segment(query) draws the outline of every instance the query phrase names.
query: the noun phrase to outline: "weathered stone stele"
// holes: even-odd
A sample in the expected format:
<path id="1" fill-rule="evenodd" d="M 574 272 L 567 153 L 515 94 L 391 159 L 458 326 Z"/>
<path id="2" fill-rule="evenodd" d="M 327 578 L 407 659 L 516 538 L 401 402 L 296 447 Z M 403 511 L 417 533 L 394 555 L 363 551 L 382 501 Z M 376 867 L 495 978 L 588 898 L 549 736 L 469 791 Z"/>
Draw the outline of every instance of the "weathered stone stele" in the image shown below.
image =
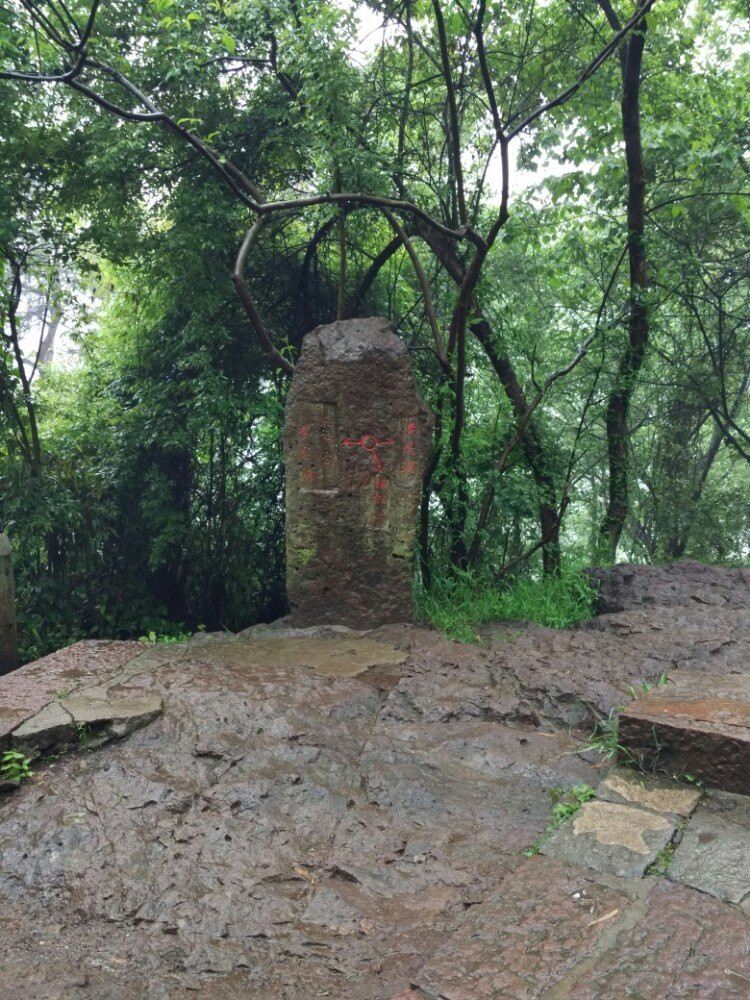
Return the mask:
<path id="1" fill-rule="evenodd" d="M 416 389 L 407 349 L 385 319 L 357 319 L 318 328 L 305 337 L 301 358 L 296 368 L 285 410 L 284 455 L 286 474 L 287 586 L 294 625 L 334 622 L 362 628 L 412 619 L 412 562 L 417 511 L 432 432 L 432 416 Z"/>
<path id="2" fill-rule="evenodd" d="M 6 534 L 0 533 L 0 675 L 15 669 L 19 666 L 14 585 L 11 544 Z"/>

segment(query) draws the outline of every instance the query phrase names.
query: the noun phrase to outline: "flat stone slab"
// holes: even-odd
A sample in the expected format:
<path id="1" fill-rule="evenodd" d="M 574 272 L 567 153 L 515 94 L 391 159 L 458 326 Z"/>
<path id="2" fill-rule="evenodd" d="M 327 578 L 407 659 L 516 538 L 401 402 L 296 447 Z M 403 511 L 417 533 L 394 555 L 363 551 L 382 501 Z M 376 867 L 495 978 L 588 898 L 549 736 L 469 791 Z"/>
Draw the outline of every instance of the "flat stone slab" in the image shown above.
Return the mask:
<path id="1" fill-rule="evenodd" d="M 49 704 L 15 730 L 11 735 L 12 747 L 32 758 L 48 751 L 67 746 L 78 741 L 84 741 L 89 745 L 99 745 L 111 739 L 119 739 L 154 720 L 164 710 L 161 696 L 153 695 L 108 699 L 91 697 L 86 695 L 75 695 Z"/>
<path id="2" fill-rule="evenodd" d="M 644 762 L 672 775 L 688 774 L 718 788 L 742 794 L 750 794 L 750 674 L 728 675 L 680 673 L 670 677 L 666 686 L 652 689 L 620 714 L 618 736 L 620 744 L 633 754 L 642 756 Z"/>
<path id="3" fill-rule="evenodd" d="M 573 864 L 626 878 L 640 878 L 670 841 L 677 827 L 677 817 L 660 814 L 635 806 L 612 802 L 594 800 L 585 803 L 569 822 L 564 823 L 541 847 L 540 853 Z"/>
<path id="4" fill-rule="evenodd" d="M 305 638 L 262 638 L 234 645 L 231 655 L 240 658 L 257 667 L 299 667 L 308 668 L 321 675 L 342 678 L 356 676 L 375 666 L 398 666 L 406 661 L 407 653 L 388 644 L 368 639 L 314 639 Z"/>
<path id="5" fill-rule="evenodd" d="M 672 814 L 682 817 L 687 817 L 693 812 L 701 798 L 701 792 L 697 788 L 643 775 L 625 768 L 619 767 L 612 770 L 597 788 L 597 799 L 611 802 L 635 805 L 655 812 Z"/>
<path id="6" fill-rule="evenodd" d="M 748 922 L 741 910 L 695 890 L 662 879 L 655 882 L 648 899 L 637 903 L 625 914 L 619 927 L 610 922 L 610 947 L 603 948 L 589 964 L 581 963 L 554 989 L 543 995 L 545 1000 L 693 1000 L 746 1000 L 750 994 L 750 948 L 748 944 Z"/>
<path id="7" fill-rule="evenodd" d="M 137 642 L 118 642 L 87 640 L 75 644 L 25 666 L 0 678 L 0 751 L 9 745 L 11 732 L 55 698 L 72 693 L 85 686 L 105 680 L 124 665 L 147 652 L 148 648 Z"/>
<path id="8" fill-rule="evenodd" d="M 703 808 L 708 811 L 721 816 L 726 820 L 750 831 L 750 797 L 723 791 L 712 787 L 708 792 L 702 804 Z"/>
<path id="9" fill-rule="evenodd" d="M 750 896 L 750 833 L 746 826 L 732 822 L 710 808 L 700 807 L 690 821 L 678 846 L 668 872 L 669 878 L 728 902 L 739 904 Z"/>
<path id="10" fill-rule="evenodd" d="M 360 638 L 366 636 L 370 630 L 355 630 L 347 626 L 334 624 L 297 627 L 290 624 L 289 619 L 285 618 L 269 624 L 263 623 L 246 628 L 237 634 L 237 638 L 241 640 L 272 639 L 323 639 Z M 192 641 L 200 641 L 207 633 L 197 633 L 192 637 Z"/>

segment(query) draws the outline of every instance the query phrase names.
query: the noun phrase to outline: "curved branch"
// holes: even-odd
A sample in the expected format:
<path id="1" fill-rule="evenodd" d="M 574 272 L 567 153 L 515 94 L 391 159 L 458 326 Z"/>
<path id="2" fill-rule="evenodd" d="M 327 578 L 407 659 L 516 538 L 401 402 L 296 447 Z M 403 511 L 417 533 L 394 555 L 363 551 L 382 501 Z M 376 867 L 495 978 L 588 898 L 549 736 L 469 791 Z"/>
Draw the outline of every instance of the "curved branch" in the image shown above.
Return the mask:
<path id="1" fill-rule="evenodd" d="M 403 227 L 389 210 L 384 208 L 383 212 L 391 226 L 409 255 L 420 285 L 428 318 L 432 331 L 436 354 L 443 369 L 448 376 L 453 378 L 453 374 L 449 360 L 446 354 L 435 311 L 428 280 L 420 259 L 412 243 Z"/>
<path id="2" fill-rule="evenodd" d="M 397 236 L 388 244 L 379 253 L 372 261 L 360 283 L 353 297 L 351 311 L 358 312 L 364 303 L 365 298 L 381 270 L 402 244 L 401 238 Z"/>
<path id="3" fill-rule="evenodd" d="M 244 276 L 248 256 L 258 237 L 267 224 L 267 217 L 261 216 L 248 231 L 238 254 L 232 277 L 235 288 L 255 331 L 261 345 L 268 356 L 276 365 L 288 374 L 292 374 L 294 370 L 294 365 L 280 353 L 273 343 L 271 337 L 258 312 Z"/>
<path id="4" fill-rule="evenodd" d="M 514 138 L 530 124 L 548 111 L 565 104 L 597 71 L 618 48 L 624 37 L 643 20 L 644 16 L 652 9 L 655 0 L 646 0 L 638 8 L 636 12 L 610 40 L 607 44 L 586 67 L 576 81 L 568 88 L 556 97 L 546 102 L 533 111 L 508 133 L 507 137 L 508 141 Z"/>
<path id="5" fill-rule="evenodd" d="M 345 192 L 327 192 L 319 194 L 275 202 L 265 203 L 255 206 L 258 212 L 262 215 L 299 208 L 305 208 L 323 204 L 340 203 L 348 203 L 392 209 L 418 218 L 436 232 L 457 241 L 468 239 L 480 248 L 484 248 L 485 242 L 473 228 L 467 225 L 454 230 L 440 223 L 411 202 L 363 193 Z"/>
<path id="6" fill-rule="evenodd" d="M 177 135 L 194 148 L 202 157 L 206 159 L 241 201 L 253 210 L 258 211 L 257 189 L 236 167 L 223 164 L 217 154 L 193 133 L 179 124 L 166 113 L 156 108 L 131 84 L 115 70 L 110 67 L 100 67 L 110 76 L 145 103 L 147 107 L 154 108 L 146 112 L 130 111 L 113 103 L 76 78 L 67 82 L 68 86 L 88 97 L 91 101 L 117 117 L 127 121 L 160 124 L 167 130 Z"/>
<path id="7" fill-rule="evenodd" d="M 50 74 L 52 75 L 28 73 L 17 71 L 0 71 L 0 79 L 24 82 L 45 83 L 68 83 L 75 79 L 83 70 L 86 60 L 85 47 L 79 54 L 75 63 L 71 69 L 60 74 Z"/>

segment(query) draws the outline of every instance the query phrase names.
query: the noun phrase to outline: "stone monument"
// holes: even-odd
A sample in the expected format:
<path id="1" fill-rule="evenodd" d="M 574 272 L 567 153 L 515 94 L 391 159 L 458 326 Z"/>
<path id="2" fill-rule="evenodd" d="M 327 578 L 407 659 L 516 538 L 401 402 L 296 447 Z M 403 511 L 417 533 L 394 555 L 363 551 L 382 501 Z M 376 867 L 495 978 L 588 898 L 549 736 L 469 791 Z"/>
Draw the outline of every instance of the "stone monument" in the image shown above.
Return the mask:
<path id="1" fill-rule="evenodd" d="M 14 583 L 12 561 L 12 552 L 10 542 L 6 534 L 0 532 L 0 676 L 19 667 Z"/>
<path id="2" fill-rule="evenodd" d="M 307 334 L 286 404 L 284 442 L 286 481 L 287 586 L 293 625 L 337 623 L 360 628 L 411 620 L 414 539 L 423 476 L 429 452 L 434 420 L 416 388 L 406 347 L 385 319 L 360 319 L 336 322 Z"/>

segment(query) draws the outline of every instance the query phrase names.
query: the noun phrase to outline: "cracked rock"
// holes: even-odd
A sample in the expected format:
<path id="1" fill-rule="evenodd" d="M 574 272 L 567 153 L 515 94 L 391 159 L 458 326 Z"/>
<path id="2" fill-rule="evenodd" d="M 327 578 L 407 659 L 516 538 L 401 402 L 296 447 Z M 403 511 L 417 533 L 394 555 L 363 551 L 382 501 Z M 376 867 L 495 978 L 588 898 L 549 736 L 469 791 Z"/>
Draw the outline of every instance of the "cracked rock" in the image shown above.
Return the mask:
<path id="1" fill-rule="evenodd" d="M 46 752 L 65 747 L 83 738 L 90 744 L 100 745 L 112 739 L 121 739 L 154 720 L 163 710 L 162 697 L 152 695 L 111 699 L 95 698 L 81 694 L 50 703 L 12 732 L 12 746 L 32 759 Z"/>

